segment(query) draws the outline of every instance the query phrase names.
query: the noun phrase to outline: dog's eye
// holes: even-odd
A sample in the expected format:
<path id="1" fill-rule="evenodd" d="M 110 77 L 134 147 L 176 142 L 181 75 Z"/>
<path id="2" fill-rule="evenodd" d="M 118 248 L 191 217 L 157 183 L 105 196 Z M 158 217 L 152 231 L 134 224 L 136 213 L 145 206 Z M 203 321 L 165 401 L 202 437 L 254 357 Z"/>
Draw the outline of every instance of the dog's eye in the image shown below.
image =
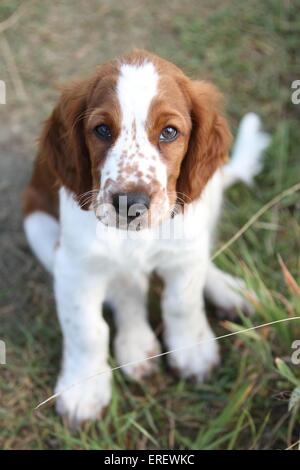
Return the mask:
<path id="1" fill-rule="evenodd" d="M 97 136 L 98 137 L 106 141 L 110 141 L 112 137 L 112 133 L 110 128 L 109 126 L 105 124 L 101 124 L 94 129 L 94 131 Z"/>
<path id="2" fill-rule="evenodd" d="M 170 142 L 175 140 L 178 135 L 178 132 L 176 128 L 169 126 L 165 128 L 164 128 L 161 133 L 159 139 L 162 142 Z"/>

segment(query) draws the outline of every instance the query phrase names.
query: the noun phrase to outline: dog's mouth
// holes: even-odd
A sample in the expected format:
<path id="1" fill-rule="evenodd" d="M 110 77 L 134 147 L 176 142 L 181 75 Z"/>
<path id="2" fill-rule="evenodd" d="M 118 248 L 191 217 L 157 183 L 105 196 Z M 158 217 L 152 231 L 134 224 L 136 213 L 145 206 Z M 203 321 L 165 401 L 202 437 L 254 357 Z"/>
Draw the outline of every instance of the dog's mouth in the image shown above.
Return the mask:
<path id="1" fill-rule="evenodd" d="M 138 205 L 134 210 L 117 212 L 112 204 L 104 204 L 97 204 L 94 208 L 95 214 L 98 220 L 106 227 L 114 228 L 120 230 L 134 232 L 138 232 L 154 228 L 160 225 L 164 220 L 173 218 L 174 212 L 167 203 L 163 204 L 151 204 L 149 208 L 142 208 Z"/>
<path id="2" fill-rule="evenodd" d="M 138 232 L 144 230 L 149 229 L 156 225 L 157 221 L 157 215 L 153 209 L 153 208 L 141 211 L 137 210 L 136 214 L 132 216 L 132 212 L 129 214 L 124 214 L 116 212 L 113 207 L 108 207 L 105 205 L 106 207 L 97 206 L 95 213 L 97 218 L 104 226 L 111 227 L 121 230 L 131 231 Z"/>
<path id="3" fill-rule="evenodd" d="M 151 229 L 160 224 L 164 219 L 171 218 L 170 201 L 165 196 L 163 191 L 147 194 L 140 192 L 120 192 L 112 191 L 110 187 L 110 190 L 102 191 L 98 194 L 97 200 L 93 208 L 97 218 L 104 226 L 132 232 L 139 232 L 144 230 Z"/>
<path id="4" fill-rule="evenodd" d="M 103 213 L 99 213 L 99 211 L 96 211 L 97 218 L 104 226 L 118 229 L 120 230 L 133 231 L 137 232 L 148 228 L 151 226 L 151 222 L 148 221 L 148 217 L 142 215 L 133 219 L 129 216 L 130 217 L 123 217 L 116 213 L 112 214 L 106 211 Z"/>

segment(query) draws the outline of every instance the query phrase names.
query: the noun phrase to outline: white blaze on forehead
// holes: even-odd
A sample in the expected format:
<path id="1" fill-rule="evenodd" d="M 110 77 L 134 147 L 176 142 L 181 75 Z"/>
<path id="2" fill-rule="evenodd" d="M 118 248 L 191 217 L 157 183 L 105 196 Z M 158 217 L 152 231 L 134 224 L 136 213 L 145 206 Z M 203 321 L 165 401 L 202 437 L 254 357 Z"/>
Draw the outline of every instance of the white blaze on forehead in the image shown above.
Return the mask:
<path id="1" fill-rule="evenodd" d="M 123 125 L 131 128 L 132 120 L 135 119 L 137 127 L 138 126 L 145 123 L 147 117 L 151 102 L 157 93 L 158 75 L 154 66 L 151 62 L 146 62 L 140 65 L 123 64 L 120 69 L 120 76 L 117 85 L 117 93 L 121 108 Z"/>
<path id="2" fill-rule="evenodd" d="M 153 99 L 158 94 L 158 86 L 159 76 L 153 63 L 146 61 L 140 64 L 121 64 L 119 77 L 116 88 L 116 92 L 121 112 L 120 121 L 121 127 L 121 131 L 115 143 L 110 150 L 107 155 L 106 161 L 102 169 L 102 174 L 101 183 L 104 188 L 106 180 L 110 180 L 118 182 L 120 178 L 125 182 L 138 182 L 142 180 L 145 184 L 150 184 L 154 180 L 160 183 L 162 189 L 166 189 L 167 181 L 167 174 L 166 165 L 161 161 L 159 151 L 149 140 L 146 126 L 150 108 Z"/>

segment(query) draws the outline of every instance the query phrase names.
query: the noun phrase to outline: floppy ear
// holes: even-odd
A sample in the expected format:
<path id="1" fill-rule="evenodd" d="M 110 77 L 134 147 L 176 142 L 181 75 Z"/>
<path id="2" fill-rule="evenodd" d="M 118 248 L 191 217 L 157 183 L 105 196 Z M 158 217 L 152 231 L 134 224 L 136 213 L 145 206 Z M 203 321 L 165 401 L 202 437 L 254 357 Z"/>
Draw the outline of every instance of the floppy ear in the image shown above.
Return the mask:
<path id="1" fill-rule="evenodd" d="M 229 148 L 232 138 L 227 122 L 220 112 L 222 96 L 216 88 L 210 83 L 199 81 L 190 81 L 188 85 L 188 94 L 191 105 L 191 109 L 192 129 L 188 149 L 182 163 L 179 177 L 177 183 L 177 191 L 181 193 L 180 195 L 186 203 L 198 198 L 206 184 L 217 168 L 223 164 L 228 157 Z"/>
<path id="2" fill-rule="evenodd" d="M 83 193 L 92 189 L 92 185 L 91 164 L 88 149 L 85 141 L 84 126 L 84 118 L 86 107 L 86 100 L 88 84 L 82 82 L 65 89 L 52 113 L 46 122 L 39 143 L 39 151 L 41 156 L 47 163 L 50 169 L 54 174 L 58 183 L 66 187 L 78 197 Z"/>

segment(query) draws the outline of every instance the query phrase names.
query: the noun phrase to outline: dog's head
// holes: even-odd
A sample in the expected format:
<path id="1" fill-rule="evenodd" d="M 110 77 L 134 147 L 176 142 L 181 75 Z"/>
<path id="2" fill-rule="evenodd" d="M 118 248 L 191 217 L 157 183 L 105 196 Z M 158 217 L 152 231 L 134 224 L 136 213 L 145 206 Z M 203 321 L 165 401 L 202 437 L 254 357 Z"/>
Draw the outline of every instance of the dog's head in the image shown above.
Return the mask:
<path id="1" fill-rule="evenodd" d="M 220 114 L 221 95 L 214 86 L 207 82 L 191 80 L 172 64 L 146 52 L 136 51 L 121 59 L 110 62 L 99 67 L 91 78 L 74 84 L 66 88 L 52 114 L 46 123 L 40 142 L 40 151 L 47 159 L 59 182 L 73 193 L 83 209 L 94 209 L 99 219 L 107 225 L 115 225 L 117 220 L 120 226 L 135 229 L 157 224 L 171 215 L 176 204 L 187 204 L 198 198 L 209 179 L 218 167 L 226 160 L 231 137 L 226 121 Z"/>

